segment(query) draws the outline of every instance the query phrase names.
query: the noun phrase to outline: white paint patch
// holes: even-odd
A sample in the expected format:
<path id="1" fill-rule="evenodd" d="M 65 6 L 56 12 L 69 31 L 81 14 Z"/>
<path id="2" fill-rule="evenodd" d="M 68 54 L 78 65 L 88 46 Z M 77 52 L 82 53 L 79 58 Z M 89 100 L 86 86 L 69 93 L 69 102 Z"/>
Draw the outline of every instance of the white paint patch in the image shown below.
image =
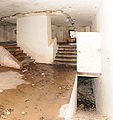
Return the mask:
<path id="1" fill-rule="evenodd" d="M 60 115 L 57 117 L 61 117 L 66 118 L 67 112 L 68 112 L 69 104 L 66 104 L 62 106 L 60 110 Z"/>
<path id="2" fill-rule="evenodd" d="M 6 72 L 1 72 L 0 75 L 0 90 L 11 89 L 16 89 L 17 86 L 24 83 L 24 84 L 28 84 L 30 83 L 26 82 L 22 79 L 22 75 L 21 75 L 17 72 L 10 71 Z"/>

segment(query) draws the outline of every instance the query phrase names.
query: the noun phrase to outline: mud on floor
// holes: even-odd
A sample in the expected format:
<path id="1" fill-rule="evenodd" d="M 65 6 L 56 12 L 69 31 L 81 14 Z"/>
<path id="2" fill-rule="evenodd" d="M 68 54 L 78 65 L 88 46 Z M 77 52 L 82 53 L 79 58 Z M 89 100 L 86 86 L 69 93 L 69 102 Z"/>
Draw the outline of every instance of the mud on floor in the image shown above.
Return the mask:
<path id="1" fill-rule="evenodd" d="M 63 120 L 63 118 L 57 118 L 60 114 L 60 108 L 64 105 L 69 103 L 70 98 L 76 73 L 75 68 L 71 67 L 53 65 L 41 64 L 33 64 L 26 67 L 21 70 L 17 70 L 9 68 L 1 67 L 0 65 L 0 72 L 12 71 L 20 73 L 23 77 L 24 80 L 30 83 L 31 84 L 24 84 L 18 85 L 16 89 L 13 89 L 5 90 L 1 93 L 0 94 L 0 119 L 13 120 Z"/>

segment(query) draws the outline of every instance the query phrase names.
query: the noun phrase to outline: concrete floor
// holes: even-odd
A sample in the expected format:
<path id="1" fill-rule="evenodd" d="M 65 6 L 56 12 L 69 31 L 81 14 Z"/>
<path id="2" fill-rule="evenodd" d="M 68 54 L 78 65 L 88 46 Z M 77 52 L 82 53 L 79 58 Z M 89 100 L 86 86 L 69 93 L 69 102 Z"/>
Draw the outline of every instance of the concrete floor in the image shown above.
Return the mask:
<path id="1" fill-rule="evenodd" d="M 5 83 L 4 80 L 7 81 L 7 86 L 12 84 L 13 82 L 13 87 L 7 88 L 9 89 L 3 88 L 3 84 L 2 83 L 0 87 L 4 90 L 0 92 L 0 120 L 5 120 L 3 119 L 10 120 L 64 120 L 64 118 L 62 118 L 58 117 L 63 115 L 60 112 L 61 108 L 67 104 L 69 104 L 70 99 L 76 74 L 75 68 L 54 65 L 38 64 L 33 64 L 21 70 L 17 70 L 0 66 L 0 82 Z M 79 111 L 73 116 L 73 120 L 108 120 L 106 116 L 102 116 L 98 114 L 94 111 Z"/>

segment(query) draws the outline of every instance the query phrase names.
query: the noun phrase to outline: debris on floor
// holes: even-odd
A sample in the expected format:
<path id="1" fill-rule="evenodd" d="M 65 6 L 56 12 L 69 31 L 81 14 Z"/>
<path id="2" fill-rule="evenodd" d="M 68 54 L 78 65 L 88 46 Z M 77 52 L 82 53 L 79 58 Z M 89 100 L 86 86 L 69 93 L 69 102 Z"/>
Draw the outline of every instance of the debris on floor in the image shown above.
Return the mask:
<path id="1" fill-rule="evenodd" d="M 11 113 L 11 112 L 15 111 L 14 110 L 10 108 L 11 109 L 5 109 L 3 105 L 0 105 L 0 118 L 4 119 L 8 119 L 7 118 Z"/>
<path id="2" fill-rule="evenodd" d="M 78 110 L 95 110 L 96 108 L 95 104 L 95 100 L 93 91 L 93 87 L 92 83 L 93 85 L 93 80 L 91 78 L 85 77 L 79 77 L 78 80 L 78 86 L 77 91 L 78 89 L 77 100 L 77 104 Z"/>
<path id="3" fill-rule="evenodd" d="M 74 67 L 71 67 L 59 65 L 35 64 L 37 63 L 28 66 L 24 66 L 24 68 L 20 70 L 16 70 L 11 68 L 7 68 L 0 66 L 0 74 L 5 74 L 1 76 L 3 77 L 8 76 L 9 72 L 15 72 L 23 76 L 22 77 L 21 79 L 25 82 L 29 83 L 30 84 L 26 84 L 22 83 L 15 86 L 15 89 L 10 88 L 0 93 L 0 105 L 2 105 L 0 111 L 1 116 L 1 120 L 3 119 L 10 120 L 64 120 L 63 118 L 59 118 L 61 106 L 65 104 L 69 104 L 71 94 L 75 78 L 76 72 Z M 10 74 L 8 80 L 12 82 L 12 79 L 16 79 L 13 74 Z M 13 112 L 12 108 L 11 111 L 8 109 L 13 107 Z"/>

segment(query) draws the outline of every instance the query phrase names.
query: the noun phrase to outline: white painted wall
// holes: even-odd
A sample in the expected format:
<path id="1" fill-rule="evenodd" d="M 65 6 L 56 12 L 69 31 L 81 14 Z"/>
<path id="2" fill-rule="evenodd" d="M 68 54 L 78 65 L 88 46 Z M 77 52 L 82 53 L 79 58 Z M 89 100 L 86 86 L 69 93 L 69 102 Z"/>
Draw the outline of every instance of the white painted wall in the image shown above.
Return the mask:
<path id="1" fill-rule="evenodd" d="M 101 54 L 102 62 L 102 74 L 101 78 L 96 81 L 95 82 L 97 98 L 97 109 L 99 112 L 109 116 L 113 118 L 113 93 L 112 95 L 113 89 L 113 12 L 112 14 L 113 8 L 113 1 L 111 0 L 103 0 L 101 6 L 100 10 L 99 10 L 95 19 L 95 22 L 93 22 L 93 26 L 95 26 L 93 30 L 96 31 L 100 32 L 101 37 L 101 41 L 102 51 L 101 49 L 102 56 Z"/>
<path id="2" fill-rule="evenodd" d="M 100 37 L 99 33 L 93 32 L 77 32 L 77 72 L 96 73 L 101 73 L 101 56 L 100 47 L 101 49 L 100 44 Z"/>
<path id="3" fill-rule="evenodd" d="M 72 92 L 69 105 L 68 108 L 67 114 L 65 120 L 71 120 L 75 113 L 76 113 L 77 109 L 77 88 L 78 78 L 76 73 L 75 80 Z"/>
<path id="4" fill-rule="evenodd" d="M 52 63 L 54 58 L 54 50 L 53 52 L 54 48 L 53 49 L 54 45 L 54 41 L 55 40 L 51 39 L 51 18 L 50 20 L 49 16 L 43 15 L 39 15 L 37 16 L 21 17 L 17 19 L 17 42 L 20 47 L 29 55 L 34 59 L 37 61 L 35 62 L 44 63 Z"/>

